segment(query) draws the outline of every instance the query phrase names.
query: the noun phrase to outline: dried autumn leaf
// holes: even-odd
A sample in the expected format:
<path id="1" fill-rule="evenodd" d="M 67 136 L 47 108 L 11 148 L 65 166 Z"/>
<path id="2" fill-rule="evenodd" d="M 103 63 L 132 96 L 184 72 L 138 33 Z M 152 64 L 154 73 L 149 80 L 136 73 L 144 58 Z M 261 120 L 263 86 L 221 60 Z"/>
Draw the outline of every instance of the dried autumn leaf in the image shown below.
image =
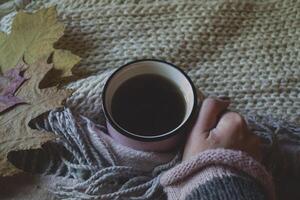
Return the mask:
<path id="1" fill-rule="evenodd" d="M 71 53 L 71 51 L 65 50 L 55 50 L 53 56 L 53 61 L 55 69 L 61 72 L 61 77 L 65 77 L 73 75 L 72 74 L 71 69 L 72 69 L 74 65 L 78 64 L 81 59 L 80 57 Z"/>
<path id="2" fill-rule="evenodd" d="M 0 31 L 0 47 L 1 45 L 7 38 L 7 34 L 3 32 Z"/>
<path id="3" fill-rule="evenodd" d="M 0 113 L 8 109 L 9 108 L 14 106 L 20 103 L 23 103 L 24 101 L 18 97 L 17 98 L 14 94 L 26 79 L 22 76 L 20 75 L 22 68 L 23 70 L 24 63 L 21 62 L 16 68 L 11 69 L 7 71 L 6 71 L 4 75 L 0 75 Z"/>
<path id="4" fill-rule="evenodd" d="M 60 85 L 62 84 L 76 79 L 76 77 L 72 75 L 72 71 L 71 70 L 81 59 L 80 57 L 76 55 L 71 53 L 71 51 L 58 49 L 54 51 L 53 55 L 52 60 L 54 67 L 51 71 L 47 73 L 44 79 L 40 84 L 41 88 L 51 87 L 53 86 Z"/>
<path id="5" fill-rule="evenodd" d="M 28 64 L 32 64 L 42 57 L 47 57 L 54 51 L 53 44 L 62 36 L 64 31 L 64 27 L 62 23 L 58 22 L 57 15 L 55 7 L 49 7 L 51 8 L 42 9 L 33 14 L 22 11 L 18 12 L 16 16 L 13 21 L 12 27 L 12 31 L 2 43 L 0 47 L 0 66 L 3 72 L 15 65 L 24 57 L 24 61 Z"/>
<path id="6" fill-rule="evenodd" d="M 39 148 L 44 143 L 54 138 L 52 134 L 47 134 L 43 131 L 32 129 L 27 125 L 32 119 L 49 110 L 60 106 L 62 101 L 72 93 L 68 90 L 63 89 L 59 90 L 55 87 L 44 89 L 40 89 L 39 85 L 45 74 L 52 69 L 52 64 L 47 64 L 46 59 L 43 59 L 29 66 L 24 74 L 24 78 L 29 78 L 20 88 L 16 93 L 17 96 L 23 99 L 28 103 L 19 105 L 13 109 L 0 115 L 1 119 L 0 126 L 0 176 L 7 176 L 15 174 L 19 172 L 12 164 L 8 162 L 7 157 L 8 153 L 12 151 L 31 149 Z"/>

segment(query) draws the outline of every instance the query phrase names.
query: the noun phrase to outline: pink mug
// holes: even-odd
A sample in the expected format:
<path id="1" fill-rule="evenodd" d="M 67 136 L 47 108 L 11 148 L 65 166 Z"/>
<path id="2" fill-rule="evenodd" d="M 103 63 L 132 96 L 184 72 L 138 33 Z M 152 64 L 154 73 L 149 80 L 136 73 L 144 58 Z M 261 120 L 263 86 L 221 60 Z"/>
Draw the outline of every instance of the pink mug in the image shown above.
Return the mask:
<path id="1" fill-rule="evenodd" d="M 198 103 L 197 92 L 190 78 L 179 68 L 172 64 L 163 61 L 151 59 L 147 59 L 143 60 L 139 60 L 126 64 L 115 71 L 108 79 L 104 87 L 102 98 L 102 104 L 107 123 L 107 128 L 110 135 L 116 142 L 134 149 L 146 151 L 159 151 L 157 152 L 169 151 L 181 145 L 185 140 L 186 133 L 187 133 L 193 124 L 198 111 Z M 112 99 L 117 89 L 127 80 L 139 75 L 143 75 L 146 74 L 150 74 L 159 75 L 171 81 L 178 87 L 184 98 L 185 104 L 185 113 L 182 121 L 179 125 L 169 132 L 148 136 L 138 135 L 127 130 L 119 125 L 112 114 Z"/>

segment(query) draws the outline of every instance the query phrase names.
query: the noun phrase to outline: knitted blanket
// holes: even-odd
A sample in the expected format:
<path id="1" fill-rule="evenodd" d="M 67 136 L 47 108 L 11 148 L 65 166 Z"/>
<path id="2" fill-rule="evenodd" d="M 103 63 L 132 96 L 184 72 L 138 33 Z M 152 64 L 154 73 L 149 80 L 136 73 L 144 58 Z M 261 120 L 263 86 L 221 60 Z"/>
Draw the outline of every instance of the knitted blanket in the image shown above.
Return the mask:
<path id="1" fill-rule="evenodd" d="M 42 173 L 44 176 L 32 176 L 25 174 L 15 177 L 0 179 L 0 199 L 28 199 L 34 200 L 43 199 L 66 199 L 87 200 L 110 199 L 153 200 L 166 199 L 160 184 L 160 177 L 164 172 L 180 162 L 180 155 L 175 152 L 160 153 L 137 151 L 121 145 L 112 140 L 107 133 L 106 127 L 102 124 L 96 123 L 85 117 L 77 114 L 68 109 L 59 109 L 45 114 L 33 122 L 36 128 L 54 132 L 60 139 L 54 142 L 45 144 L 42 149 L 16 152 L 10 154 L 9 160 L 18 167 L 28 172 L 35 173 Z M 264 140 L 264 164 L 273 173 L 279 199 L 298 200 L 300 195 L 297 188 L 299 184 L 300 150 L 300 128 L 292 124 L 268 118 L 258 118 L 254 116 L 247 116 L 247 120 L 251 130 Z M 44 175 L 51 175 L 50 177 Z"/>
<path id="2" fill-rule="evenodd" d="M 300 122 L 300 58 L 299 54 L 300 42 L 300 27 L 299 23 L 300 1 L 296 0 L 180 0 L 80 0 L 41 0 L 32 1 L 24 10 L 33 11 L 53 5 L 57 6 L 60 20 L 66 24 L 66 31 L 64 36 L 55 46 L 67 49 L 84 58 L 74 71 L 78 75 L 91 75 L 67 86 L 77 90 L 67 103 L 74 113 L 81 114 L 101 125 L 104 119 L 101 113 L 101 97 L 102 87 L 108 75 L 116 68 L 132 60 L 144 58 L 157 58 L 171 62 L 181 67 L 187 72 L 194 82 L 206 95 L 217 96 L 229 96 L 233 102 L 231 109 L 248 115 L 253 112 L 267 117 L 248 117 L 254 120 L 256 129 L 270 144 L 268 151 L 272 152 L 266 161 L 273 170 L 278 173 L 279 181 L 284 186 L 291 180 L 282 180 L 288 176 L 284 172 L 289 171 L 289 176 L 300 177 L 296 167 L 299 159 L 299 137 L 295 133 L 299 133 L 299 128 L 280 121 L 275 121 L 268 116 L 295 122 Z M 108 179 L 109 173 L 105 173 L 92 180 L 96 182 L 90 187 L 83 185 L 71 188 L 63 187 L 58 195 L 70 198 L 77 195 L 82 199 L 95 198 L 90 194 L 99 194 L 98 187 L 101 182 Z M 159 196 L 159 188 L 154 184 L 149 184 L 142 189 L 143 194 L 134 193 L 135 196 L 153 198 Z M 155 174 L 149 172 L 146 177 L 128 183 L 123 189 L 129 188 L 138 183 L 154 182 L 159 173 Z M 8 32 L 15 12 L 11 12 L 0 20 L 0 30 Z M 69 163 L 67 158 L 64 163 L 72 169 L 78 167 Z M 171 161 L 167 159 L 156 164 L 156 166 Z M 85 188 L 86 193 L 75 193 Z M 280 144 L 282 148 L 271 148 Z M 87 161 L 82 167 L 90 166 Z M 72 175 L 79 173 L 70 170 Z M 298 184 L 297 180 L 292 180 L 292 183 Z M 274 164 L 274 156 L 277 163 L 282 165 Z M 172 162 L 166 165 L 172 166 Z M 58 118 L 63 121 L 67 119 Z"/>
<path id="3" fill-rule="evenodd" d="M 252 112 L 264 115 L 270 115 L 287 120 L 300 122 L 300 27 L 299 23 L 300 13 L 300 0 L 294 0 L 141 0 L 33 0 L 25 9 L 29 11 L 33 11 L 56 4 L 60 20 L 65 23 L 66 29 L 64 37 L 57 43 L 57 47 L 68 49 L 83 58 L 80 64 L 74 69 L 74 73 L 79 74 L 95 73 L 94 75 L 69 85 L 77 91 L 68 103 L 78 112 L 90 117 L 94 118 L 99 116 L 101 101 L 99 97 L 106 77 L 114 69 L 132 60 L 146 58 L 156 58 L 166 60 L 183 68 L 189 75 L 197 86 L 207 95 L 218 96 L 229 96 L 233 102 L 232 109 L 245 113 Z M 0 30 L 9 32 L 11 21 L 15 13 L 13 12 L 0 21 Z"/>

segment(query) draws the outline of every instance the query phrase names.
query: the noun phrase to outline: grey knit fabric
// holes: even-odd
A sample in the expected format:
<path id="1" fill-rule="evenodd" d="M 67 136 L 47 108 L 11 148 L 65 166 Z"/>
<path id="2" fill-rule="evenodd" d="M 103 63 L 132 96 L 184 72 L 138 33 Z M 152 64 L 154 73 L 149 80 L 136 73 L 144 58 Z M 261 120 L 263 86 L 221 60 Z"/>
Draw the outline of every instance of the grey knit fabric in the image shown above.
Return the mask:
<path id="1" fill-rule="evenodd" d="M 9 157 L 11 161 L 19 167 L 29 172 L 58 175 L 77 180 L 78 184 L 70 185 L 61 183 L 52 191 L 61 199 L 123 199 L 158 199 L 163 196 L 162 189 L 158 183 L 161 173 L 173 166 L 180 160 L 177 156 L 172 161 L 173 153 L 168 156 L 156 153 L 134 151 L 117 144 L 110 139 L 103 137 L 99 137 L 99 131 L 106 133 L 106 128 L 102 125 L 94 122 L 87 118 L 72 112 L 68 109 L 60 109 L 62 110 L 52 111 L 33 122 L 36 127 L 45 129 L 54 132 L 61 139 L 54 143 L 43 146 L 43 150 L 34 151 L 14 152 Z M 292 145 L 300 146 L 300 127 L 270 118 L 260 118 L 256 116 L 248 116 L 247 120 L 251 128 L 256 134 L 261 136 L 265 141 L 265 156 L 264 160 L 269 169 L 273 171 L 277 185 L 283 200 L 288 196 L 296 193 L 290 189 L 299 185 L 297 180 L 300 176 L 299 172 L 300 162 L 299 158 L 300 150 L 292 151 Z M 277 182 L 287 176 L 289 181 L 294 183 L 286 187 L 287 180 L 281 182 Z M 294 197 L 288 199 L 297 200 Z M 49 162 L 44 162 L 46 158 Z"/>
<path id="2" fill-rule="evenodd" d="M 225 177 L 215 178 L 201 185 L 194 189 L 191 193 L 185 200 L 267 200 L 267 199 L 263 191 L 255 181 L 244 177 L 235 176 L 231 177 Z"/>
<path id="3" fill-rule="evenodd" d="M 112 200 L 127 199 L 138 200 L 155 199 L 159 200 L 164 198 L 164 194 L 160 185 L 159 180 L 162 172 L 174 166 L 179 160 L 175 152 L 165 153 L 158 153 L 137 151 L 115 143 L 110 137 L 106 135 L 107 131 L 105 127 L 100 124 L 96 124 L 90 120 L 73 112 L 69 109 L 61 109 L 44 114 L 33 122 L 33 126 L 39 129 L 42 129 L 53 132 L 60 140 L 44 145 L 42 150 L 35 150 L 14 152 L 9 155 L 9 160 L 17 166 L 26 171 L 34 173 L 38 172 L 47 175 L 63 176 L 67 179 L 75 179 L 79 184 L 69 185 L 62 182 L 51 189 L 58 199 L 71 199 L 86 200 L 103 199 Z"/>

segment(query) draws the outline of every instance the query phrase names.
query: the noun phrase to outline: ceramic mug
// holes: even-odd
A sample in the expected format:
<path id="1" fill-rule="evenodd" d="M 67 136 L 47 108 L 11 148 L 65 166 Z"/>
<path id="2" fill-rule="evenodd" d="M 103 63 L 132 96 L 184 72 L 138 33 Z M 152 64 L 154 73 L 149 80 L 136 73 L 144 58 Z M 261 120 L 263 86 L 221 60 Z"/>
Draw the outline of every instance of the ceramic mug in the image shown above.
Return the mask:
<path id="1" fill-rule="evenodd" d="M 150 151 L 168 151 L 173 149 L 185 140 L 186 133 L 187 133 L 193 124 L 196 115 L 198 111 L 198 103 L 197 92 L 190 78 L 179 68 L 172 64 L 163 61 L 150 59 L 139 60 L 126 64 L 115 71 L 108 79 L 104 86 L 102 98 L 102 104 L 107 123 L 108 132 L 113 139 L 119 143 L 137 150 Z M 185 110 L 184 117 L 181 123 L 171 131 L 159 134 L 148 136 L 138 135 L 127 130 L 119 125 L 112 114 L 112 99 L 117 89 L 127 80 L 139 75 L 143 75 L 145 74 L 150 74 L 159 75 L 169 80 L 178 87 L 184 98 L 185 104 Z"/>

